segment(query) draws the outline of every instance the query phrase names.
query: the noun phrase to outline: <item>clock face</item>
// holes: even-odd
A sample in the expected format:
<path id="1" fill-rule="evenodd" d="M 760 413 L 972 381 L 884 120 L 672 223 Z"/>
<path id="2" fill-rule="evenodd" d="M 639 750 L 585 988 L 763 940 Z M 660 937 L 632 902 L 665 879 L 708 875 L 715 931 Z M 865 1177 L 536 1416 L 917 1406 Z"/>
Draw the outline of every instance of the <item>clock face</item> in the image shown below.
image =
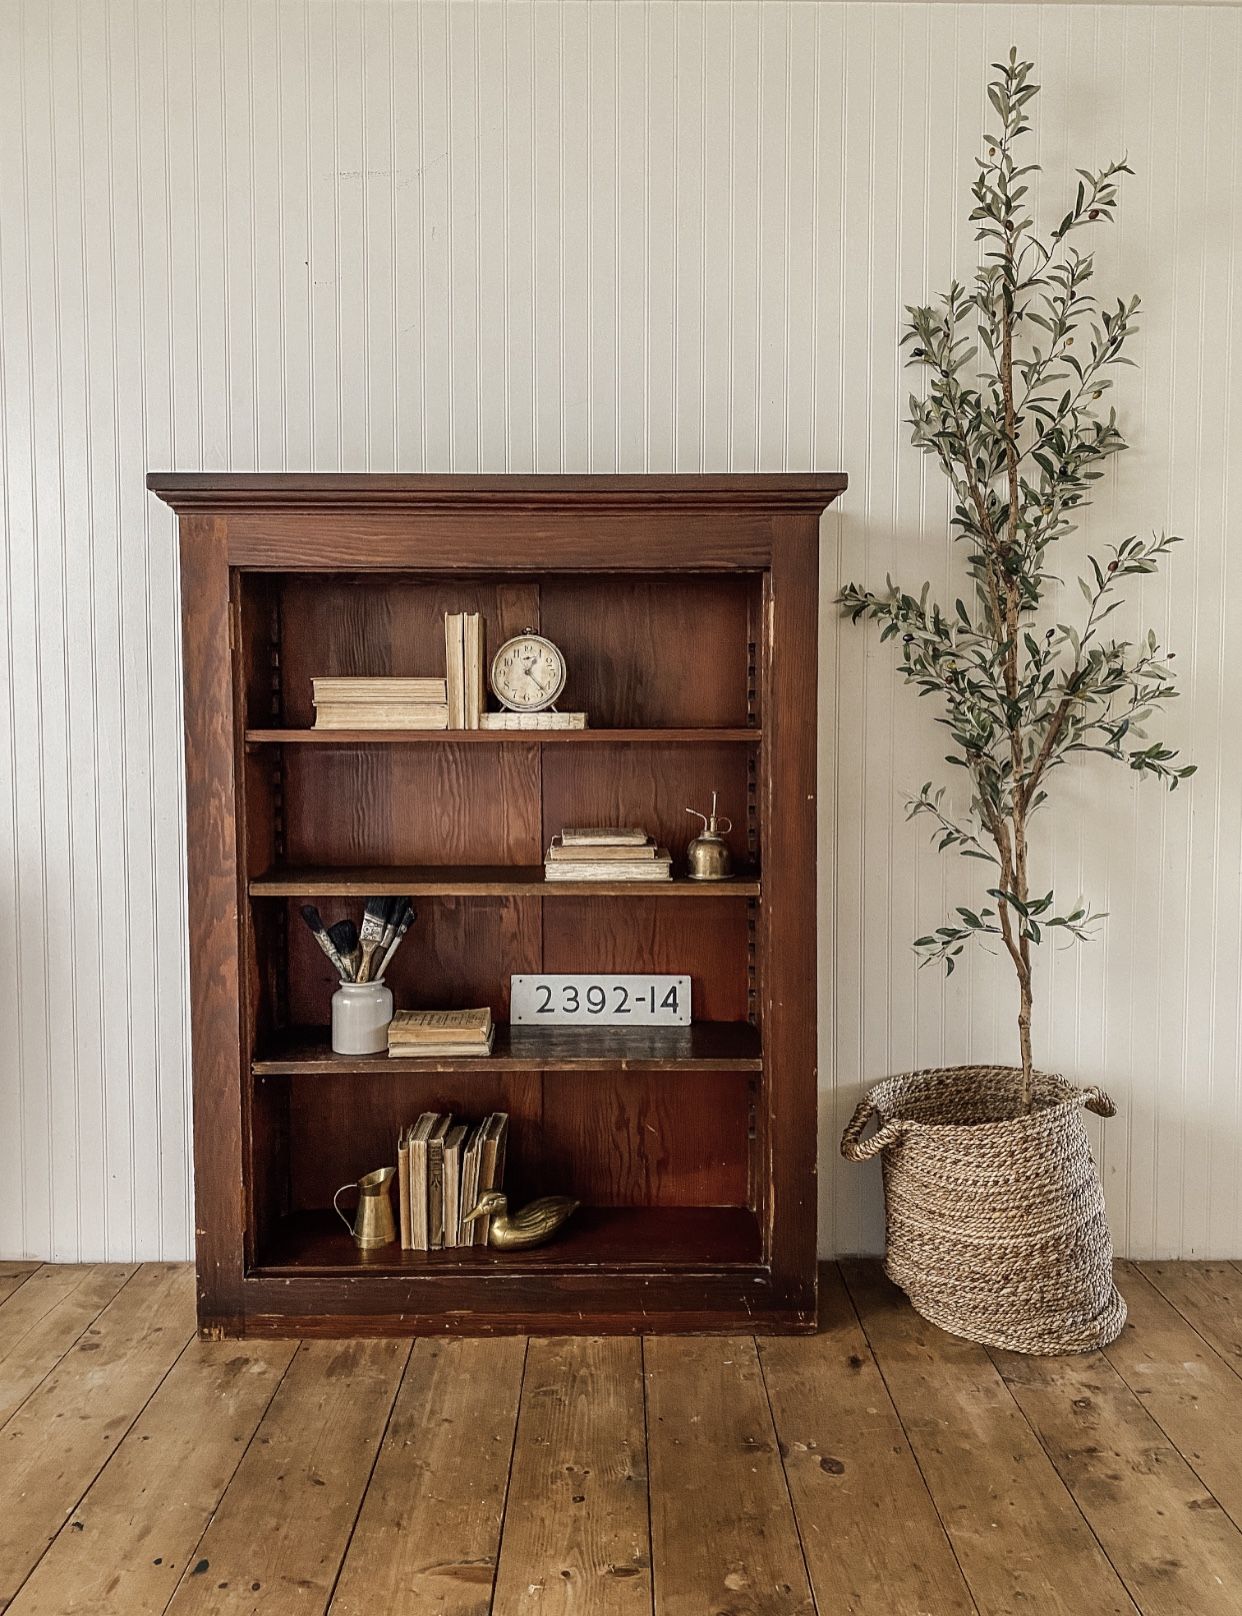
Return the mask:
<path id="1" fill-rule="evenodd" d="M 505 642 L 497 652 L 492 664 L 491 683 L 493 691 L 503 705 L 517 712 L 536 712 L 552 705 L 563 690 L 566 679 L 565 660 L 558 648 L 543 636 L 525 632 Z"/>

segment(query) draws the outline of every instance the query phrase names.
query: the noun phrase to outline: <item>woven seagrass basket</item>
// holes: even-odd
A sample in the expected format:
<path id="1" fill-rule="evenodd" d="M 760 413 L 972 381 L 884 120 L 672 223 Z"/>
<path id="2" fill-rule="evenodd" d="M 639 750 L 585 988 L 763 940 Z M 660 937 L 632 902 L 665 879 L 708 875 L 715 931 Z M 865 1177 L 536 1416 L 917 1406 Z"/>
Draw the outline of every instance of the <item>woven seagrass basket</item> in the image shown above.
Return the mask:
<path id="1" fill-rule="evenodd" d="M 1116 1108 L 1099 1088 L 1078 1089 L 1057 1075 L 1035 1074 L 1031 1113 L 1023 1115 L 1020 1098 L 1021 1072 L 1013 1067 L 973 1067 L 924 1070 L 881 1081 L 861 1102 L 842 1137 L 841 1151 L 851 1162 L 882 1156 L 887 1218 L 885 1270 L 923 1317 L 954 1335 L 1013 1351 L 1047 1355 L 1084 1352 L 1106 1345 L 1118 1336 L 1126 1319 L 1126 1305 L 1113 1284 L 1112 1251 L 1103 1197 L 1080 1108 L 1111 1118 Z M 873 1116 L 880 1128 L 864 1141 L 862 1135 Z"/>

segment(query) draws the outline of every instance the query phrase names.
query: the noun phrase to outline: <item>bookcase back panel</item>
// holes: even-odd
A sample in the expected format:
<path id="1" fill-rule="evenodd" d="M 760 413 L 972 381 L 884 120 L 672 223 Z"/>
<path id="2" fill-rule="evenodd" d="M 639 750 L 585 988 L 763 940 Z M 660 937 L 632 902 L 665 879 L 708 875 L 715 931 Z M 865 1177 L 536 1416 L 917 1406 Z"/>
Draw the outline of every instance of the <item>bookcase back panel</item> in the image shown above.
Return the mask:
<path id="1" fill-rule="evenodd" d="M 477 1121 L 493 1110 L 506 1110 L 511 1118 L 505 1183 L 515 1197 L 549 1192 L 539 1156 L 543 1080 L 538 1073 L 428 1073 L 403 1069 L 388 1074 L 328 1073 L 321 1079 L 290 1085 L 289 1124 L 292 1211 L 329 1208 L 334 1190 L 373 1169 L 395 1162 L 398 1131 L 425 1110 L 450 1112 L 461 1120 Z"/>
<path id="2" fill-rule="evenodd" d="M 574 1194 L 586 1204 L 604 1206 L 689 1206 L 746 1205 L 748 1189 L 747 1144 L 750 1088 L 734 1074 L 604 1073 L 548 1072 L 544 1077 L 540 1163 L 548 1188 Z"/>
<path id="3" fill-rule="evenodd" d="M 747 828 L 752 748 L 745 744 L 643 744 L 591 747 L 546 748 L 543 759 L 543 827 L 549 839 L 567 825 L 639 825 L 675 855 L 675 873 L 683 873 L 686 846 L 703 827 L 686 809 L 708 812 L 712 790 L 718 791 L 720 812 L 733 820 L 733 830 L 726 838 L 739 867 L 749 860 Z"/>
<path id="4" fill-rule="evenodd" d="M 248 1093 L 247 1128 L 251 1144 L 247 1189 L 250 1212 L 247 1223 L 253 1232 L 250 1255 L 252 1260 L 260 1253 L 277 1223 L 290 1209 L 290 1170 L 289 1089 L 284 1083 L 259 1083 L 250 1086 Z"/>
<path id="5" fill-rule="evenodd" d="M 473 898 L 419 899 L 415 903 L 417 918 L 385 974 L 396 1003 L 403 1008 L 468 1008 L 488 1004 L 497 1020 L 508 1020 L 510 976 L 540 969 L 541 923 L 538 899 Z M 291 901 L 285 914 L 289 932 L 289 1024 L 296 1026 L 326 1026 L 338 977 L 298 914 L 298 901 Z M 361 921 L 362 900 L 328 897 L 318 902 L 325 923 L 346 917 Z"/>
<path id="6" fill-rule="evenodd" d="M 543 969 L 548 972 L 683 973 L 692 977 L 692 1012 L 695 1020 L 743 1021 L 748 1014 L 747 977 L 750 938 L 747 903 L 729 898 L 688 901 L 627 897 L 624 904 L 599 898 L 562 898 L 544 903 Z"/>
<path id="7" fill-rule="evenodd" d="M 511 1120 L 505 1187 L 515 1200 L 540 1194 L 569 1192 L 591 1206 L 745 1206 L 748 1192 L 747 1148 L 751 1090 L 733 1074 L 555 1073 L 429 1073 L 406 1067 L 383 1075 L 335 1073 L 288 1087 L 287 1114 L 278 1116 L 273 1099 L 279 1085 L 271 1084 L 257 1109 L 271 1162 L 282 1161 L 289 1175 L 289 1211 L 322 1210 L 338 1187 L 391 1160 L 398 1131 L 424 1110 L 448 1111 L 461 1120 L 477 1120 L 493 1109 L 508 1110 Z M 269 1229 L 278 1205 L 269 1170 L 259 1192 Z"/>
<path id="8" fill-rule="evenodd" d="M 564 651 L 571 676 L 561 706 L 587 711 L 592 727 L 746 726 L 748 711 L 748 671 L 754 666 L 747 618 L 758 581 L 752 577 L 726 578 L 684 575 L 643 578 L 604 576 L 546 579 L 541 590 L 541 629 Z"/>
<path id="9" fill-rule="evenodd" d="M 392 864 L 471 865 L 539 864 L 544 854 L 539 782 L 539 748 L 522 744 L 462 747 L 446 743 L 387 748 L 379 746 L 285 748 L 285 859 L 291 864 L 363 866 Z"/>
<path id="10" fill-rule="evenodd" d="M 539 589 L 534 581 L 422 578 L 400 575 L 386 577 L 337 575 L 328 577 L 291 575 L 280 579 L 281 667 L 284 724 L 294 728 L 313 725 L 312 679 L 327 676 L 445 676 L 444 616 L 453 612 L 478 612 L 484 618 L 488 655 L 507 637 L 539 622 Z"/>
<path id="11" fill-rule="evenodd" d="M 758 576 L 556 577 L 500 580 L 422 578 L 398 574 L 381 578 L 371 575 L 243 575 L 243 632 L 247 646 L 246 715 L 251 726 L 309 727 L 313 724 L 312 679 L 327 676 L 444 676 L 443 617 L 450 611 L 478 612 L 484 620 L 485 668 L 504 639 L 532 627 L 552 637 L 566 655 L 570 677 L 560 706 L 589 712 L 592 727 L 744 726 L 757 712 L 755 627 L 759 584 Z"/>

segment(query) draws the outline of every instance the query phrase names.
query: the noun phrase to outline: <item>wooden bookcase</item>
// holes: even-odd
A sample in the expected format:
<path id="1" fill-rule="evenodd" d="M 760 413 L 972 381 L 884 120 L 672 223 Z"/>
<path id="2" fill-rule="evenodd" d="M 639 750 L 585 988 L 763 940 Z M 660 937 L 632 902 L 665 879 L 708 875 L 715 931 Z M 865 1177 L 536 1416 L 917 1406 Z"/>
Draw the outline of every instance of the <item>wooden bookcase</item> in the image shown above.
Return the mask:
<path id="1" fill-rule="evenodd" d="M 841 475 L 543 477 L 151 474 L 147 485 L 179 513 L 182 576 L 199 1319 L 205 1334 L 811 1329 L 815 1315 L 816 972 L 815 889 L 816 648 L 819 516 L 846 484 Z M 498 1108 L 511 1114 L 510 1196 L 573 1192 L 584 1205 L 554 1244 L 525 1253 L 466 1250 L 360 1253 L 329 1208 L 334 1189 L 394 1159 L 398 1127 L 433 1107 L 470 1118 Z M 586 732 L 316 733 L 310 696 L 316 674 L 441 674 L 445 611 L 481 612 L 489 648 L 527 626 L 552 637 L 569 661 L 564 706 L 589 712 Z M 491 1005 L 500 1026 L 493 1058 L 451 1063 L 332 1056 L 326 1029 L 334 975 L 296 913 L 310 899 L 332 920 L 380 892 L 414 894 L 419 919 L 388 974 L 399 1005 Z M 506 1025 L 510 974 L 540 970 L 677 971 L 692 976 L 694 1031 L 676 1055 L 645 1035 L 568 1031 L 518 1039 Z M 712 788 L 732 818 L 737 878 L 726 885 L 544 885 L 541 860 L 550 837 L 566 823 L 641 823 L 674 851 L 677 871 Z"/>

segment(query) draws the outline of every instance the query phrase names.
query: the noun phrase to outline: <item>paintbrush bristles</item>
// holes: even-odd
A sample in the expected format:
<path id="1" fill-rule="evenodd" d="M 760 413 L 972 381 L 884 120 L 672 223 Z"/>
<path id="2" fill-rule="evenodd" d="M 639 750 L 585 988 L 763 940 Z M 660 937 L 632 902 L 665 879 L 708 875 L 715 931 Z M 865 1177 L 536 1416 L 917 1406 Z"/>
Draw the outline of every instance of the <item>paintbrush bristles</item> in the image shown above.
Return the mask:
<path id="1" fill-rule="evenodd" d="M 326 928 L 316 906 L 308 904 L 301 906 L 302 918 L 324 953 L 334 965 L 342 983 L 364 983 L 380 980 L 416 915 L 408 897 L 374 897 L 366 903 L 361 929 L 348 917 Z M 371 970 L 378 960 L 378 969 Z"/>
<path id="2" fill-rule="evenodd" d="M 345 976 L 345 964 L 324 926 L 316 906 L 304 905 L 301 909 L 302 918 L 315 937 L 321 949 L 333 964 L 343 980 Z"/>
<path id="3" fill-rule="evenodd" d="M 347 918 L 334 923 L 328 930 L 328 934 L 341 959 L 343 969 L 342 980 L 352 981 L 356 979 L 356 956 L 358 944 L 358 930 L 353 921 Z"/>

